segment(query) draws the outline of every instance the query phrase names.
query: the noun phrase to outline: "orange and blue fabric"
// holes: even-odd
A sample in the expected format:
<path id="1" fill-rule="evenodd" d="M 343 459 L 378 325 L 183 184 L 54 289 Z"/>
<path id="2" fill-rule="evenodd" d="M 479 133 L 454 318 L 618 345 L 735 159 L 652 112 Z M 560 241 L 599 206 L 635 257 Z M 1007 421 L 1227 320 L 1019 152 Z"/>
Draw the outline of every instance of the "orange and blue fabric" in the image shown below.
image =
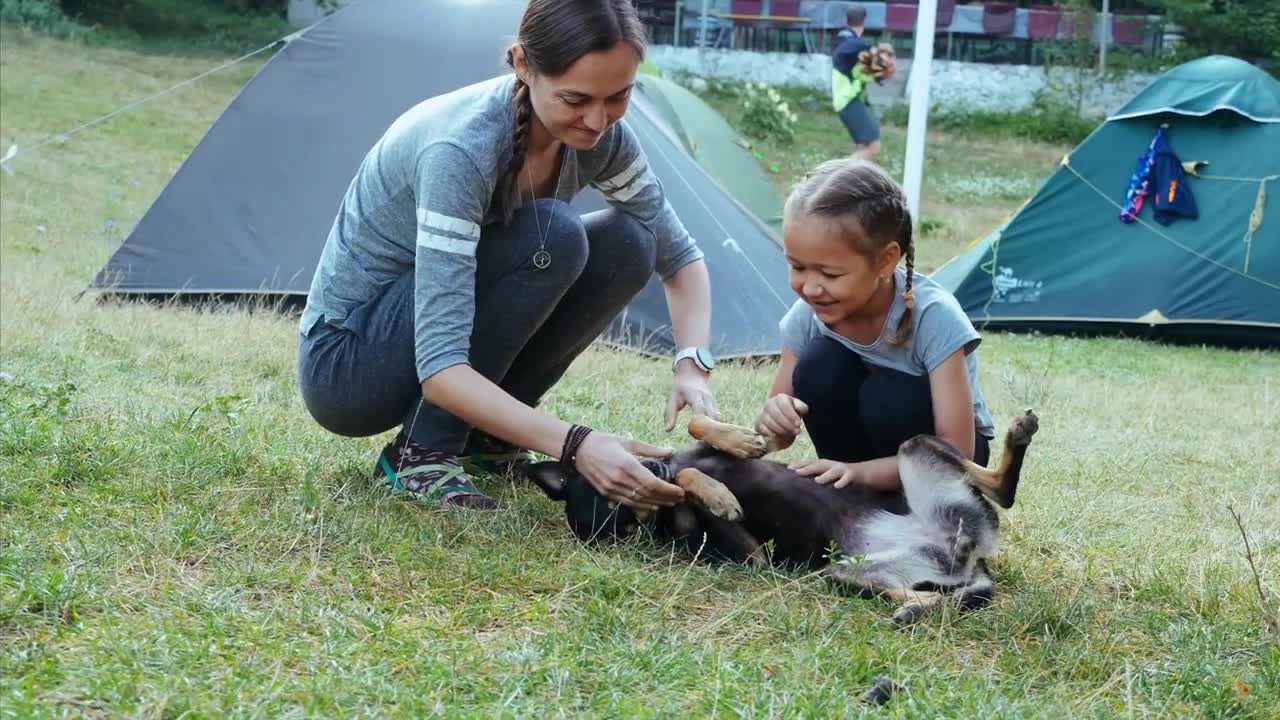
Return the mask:
<path id="1" fill-rule="evenodd" d="M 1170 145 L 1165 126 L 1157 130 L 1148 148 L 1139 159 L 1137 167 L 1131 176 L 1120 215 L 1121 222 L 1132 223 L 1137 219 L 1148 195 L 1152 195 L 1154 207 L 1153 214 L 1157 222 L 1167 226 L 1180 217 L 1193 219 L 1198 217 L 1198 209 L 1191 190 L 1186 181 L 1186 174 L 1180 161 Z"/>

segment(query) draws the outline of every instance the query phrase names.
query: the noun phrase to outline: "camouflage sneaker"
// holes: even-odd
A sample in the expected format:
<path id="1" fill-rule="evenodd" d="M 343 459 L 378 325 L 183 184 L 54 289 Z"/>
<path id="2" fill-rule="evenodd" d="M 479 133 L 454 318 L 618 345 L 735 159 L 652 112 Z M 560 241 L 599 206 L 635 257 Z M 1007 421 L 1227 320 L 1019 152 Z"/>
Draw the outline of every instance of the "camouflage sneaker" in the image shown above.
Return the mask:
<path id="1" fill-rule="evenodd" d="M 379 456 L 374 480 L 394 494 L 401 495 L 431 505 L 464 507 L 471 509 L 492 510 L 497 508 L 497 502 L 476 488 L 455 455 L 445 452 L 425 450 L 411 441 L 399 438 L 395 442 L 388 444 Z"/>
<path id="2" fill-rule="evenodd" d="M 514 476 L 526 465 L 532 463 L 535 459 L 531 452 L 477 430 L 472 430 L 460 461 L 468 471 L 475 473 L 485 473 L 497 476 Z"/>

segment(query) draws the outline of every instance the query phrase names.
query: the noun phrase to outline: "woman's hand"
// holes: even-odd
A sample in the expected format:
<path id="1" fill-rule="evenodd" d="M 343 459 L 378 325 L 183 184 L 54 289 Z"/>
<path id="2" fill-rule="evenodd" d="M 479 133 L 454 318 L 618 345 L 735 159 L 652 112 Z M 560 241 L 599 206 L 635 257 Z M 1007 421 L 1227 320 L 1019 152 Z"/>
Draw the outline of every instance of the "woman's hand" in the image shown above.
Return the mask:
<path id="1" fill-rule="evenodd" d="M 789 448 L 802 430 L 802 417 L 808 413 L 808 406 L 801 401 L 785 393 L 777 393 L 768 400 L 756 419 L 754 429 L 766 438 L 768 448 L 772 452 Z"/>
<path id="2" fill-rule="evenodd" d="M 685 360 L 677 368 L 665 415 L 666 432 L 670 432 L 674 429 L 677 418 L 681 410 L 687 407 L 696 415 L 704 415 L 716 420 L 721 420 L 718 407 L 708 382 L 708 375 Z"/>
<path id="3" fill-rule="evenodd" d="M 672 450 L 659 448 L 638 441 L 621 439 L 611 434 L 593 432 L 586 437 L 576 454 L 575 465 L 578 471 L 602 494 L 610 500 L 639 510 L 652 511 L 661 506 L 672 506 L 684 498 L 684 490 L 678 486 L 658 479 L 640 463 L 636 455 L 664 460 L 672 455 Z"/>
<path id="4" fill-rule="evenodd" d="M 834 488 L 841 489 L 858 480 L 860 476 L 858 465 L 818 459 L 818 460 L 803 461 L 791 464 L 790 468 L 802 476 L 811 477 L 819 484 L 825 484 L 834 482 Z"/>

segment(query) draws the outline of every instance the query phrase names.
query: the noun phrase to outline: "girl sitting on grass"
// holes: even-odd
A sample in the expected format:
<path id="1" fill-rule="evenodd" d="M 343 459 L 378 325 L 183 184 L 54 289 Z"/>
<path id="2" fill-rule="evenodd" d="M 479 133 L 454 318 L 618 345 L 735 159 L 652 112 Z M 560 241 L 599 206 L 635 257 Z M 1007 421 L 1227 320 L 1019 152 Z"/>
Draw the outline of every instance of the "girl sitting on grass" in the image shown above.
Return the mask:
<path id="1" fill-rule="evenodd" d="M 915 274 L 912 221 L 902 189 L 880 167 L 853 158 L 829 161 L 812 171 L 792 192 L 784 208 L 784 240 L 791 286 L 800 298 L 780 322 L 784 345 L 782 361 L 756 425 L 774 450 L 789 448 L 804 426 L 820 459 L 794 464 L 801 474 L 841 488 L 856 482 L 882 491 L 900 488 L 895 457 L 898 445 L 918 433 L 936 434 L 979 464 L 986 465 L 994 426 L 978 384 L 976 351 L 981 339 L 953 296 L 927 277 Z"/>

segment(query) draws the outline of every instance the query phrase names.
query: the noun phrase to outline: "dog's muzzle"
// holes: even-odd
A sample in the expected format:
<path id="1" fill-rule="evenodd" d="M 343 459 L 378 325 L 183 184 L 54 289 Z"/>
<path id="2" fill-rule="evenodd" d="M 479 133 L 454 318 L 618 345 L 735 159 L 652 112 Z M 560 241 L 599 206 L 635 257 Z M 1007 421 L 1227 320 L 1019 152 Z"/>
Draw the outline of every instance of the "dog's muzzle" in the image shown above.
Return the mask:
<path id="1" fill-rule="evenodd" d="M 641 464 L 656 477 L 661 480 L 669 483 L 674 481 L 675 473 L 674 469 L 670 463 L 655 459 L 649 458 L 641 459 Z"/>

